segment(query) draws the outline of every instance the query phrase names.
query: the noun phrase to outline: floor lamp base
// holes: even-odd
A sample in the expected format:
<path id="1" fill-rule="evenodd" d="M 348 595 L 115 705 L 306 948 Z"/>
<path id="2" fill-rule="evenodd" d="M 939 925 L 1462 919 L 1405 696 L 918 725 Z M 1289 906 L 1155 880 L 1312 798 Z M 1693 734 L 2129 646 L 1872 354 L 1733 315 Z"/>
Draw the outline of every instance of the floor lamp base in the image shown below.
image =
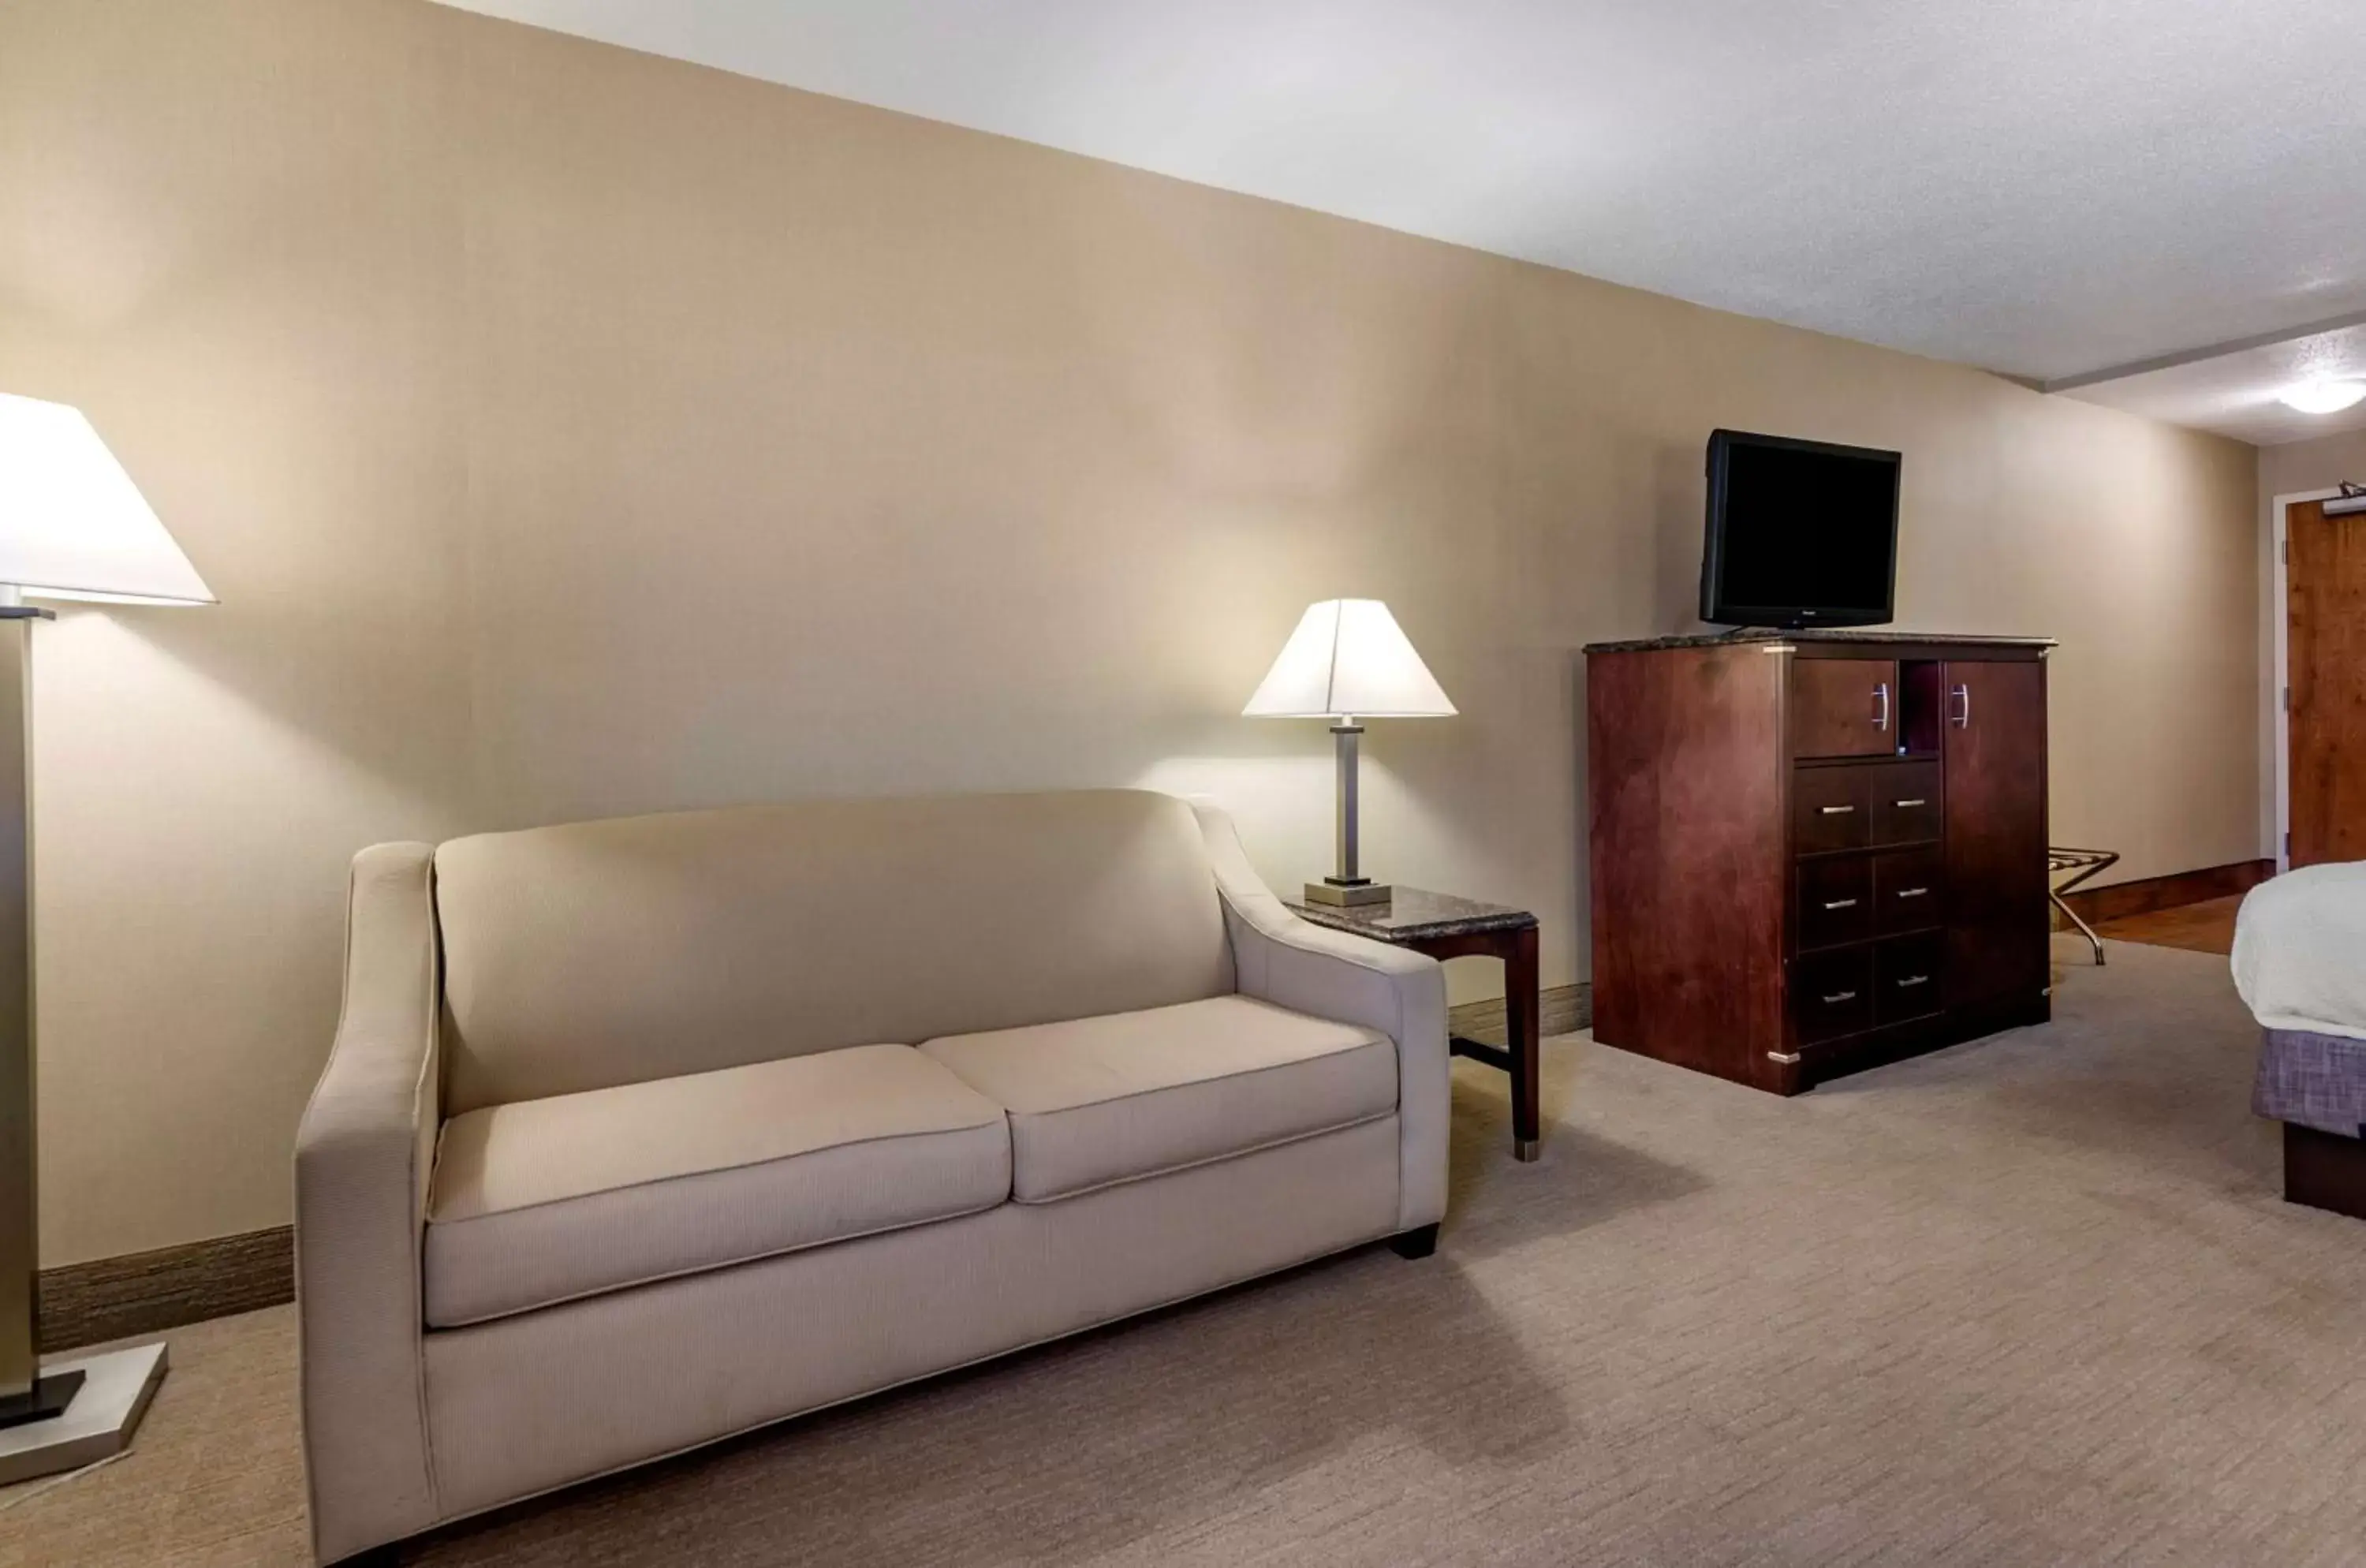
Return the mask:
<path id="1" fill-rule="evenodd" d="M 126 1450 L 167 1367 L 166 1346 L 157 1343 L 44 1366 L 34 1397 L 39 1401 L 55 1385 L 65 1384 L 66 1402 L 59 1412 L 0 1426 L 0 1485 L 78 1468 L 113 1456 Z"/>
<path id="2" fill-rule="evenodd" d="M 64 1413 L 84 1380 L 84 1374 L 77 1370 L 39 1376 L 30 1393 L 0 1400 L 0 1430 L 26 1423 L 52 1418 Z"/>

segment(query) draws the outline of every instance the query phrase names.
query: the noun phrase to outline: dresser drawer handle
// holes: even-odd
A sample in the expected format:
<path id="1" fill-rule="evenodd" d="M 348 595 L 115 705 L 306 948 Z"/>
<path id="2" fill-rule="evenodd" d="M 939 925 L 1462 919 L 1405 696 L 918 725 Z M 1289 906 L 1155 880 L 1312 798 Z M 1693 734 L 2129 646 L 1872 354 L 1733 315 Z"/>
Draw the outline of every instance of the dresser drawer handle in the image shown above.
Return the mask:
<path id="1" fill-rule="evenodd" d="M 1824 1003 L 1828 1005 L 1835 1005 L 1855 999 L 1858 993 L 1853 990 L 1848 990 L 1823 997 Z"/>
<path id="2" fill-rule="evenodd" d="M 1926 896 L 1928 892 L 1927 887 L 1916 887 L 1898 890 L 1895 895 L 1898 898 L 1902 899 Z"/>
<path id="3" fill-rule="evenodd" d="M 1898 979 L 1896 983 L 1899 988 L 1906 988 L 1921 985 L 1927 983 L 1929 976 L 1914 976 Z"/>
<path id="4" fill-rule="evenodd" d="M 1910 808 L 1925 807 L 1928 803 L 1927 798 L 1919 798 L 1898 799 L 1894 802 L 1895 807 L 1900 808 Z"/>
<path id="5" fill-rule="evenodd" d="M 1821 815 L 1838 815 L 1853 813 L 1856 807 L 1853 805 L 1831 805 L 1820 807 Z"/>
<path id="6" fill-rule="evenodd" d="M 1839 910 L 1855 907 L 1859 901 L 1853 897 L 1826 902 L 1821 906 L 1826 911 Z"/>

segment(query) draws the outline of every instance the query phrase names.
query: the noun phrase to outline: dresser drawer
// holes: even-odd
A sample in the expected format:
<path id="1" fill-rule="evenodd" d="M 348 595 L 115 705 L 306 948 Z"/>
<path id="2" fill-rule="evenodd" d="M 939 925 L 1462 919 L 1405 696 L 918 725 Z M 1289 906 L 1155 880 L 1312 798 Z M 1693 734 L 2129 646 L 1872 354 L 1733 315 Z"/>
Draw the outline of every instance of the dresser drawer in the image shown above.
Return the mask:
<path id="1" fill-rule="evenodd" d="M 1865 847 L 1870 841 L 1875 775 L 1884 769 L 1863 766 L 1797 767 L 1793 773 L 1793 849 L 1801 854 Z"/>
<path id="2" fill-rule="evenodd" d="M 1867 1030 L 1874 1022 L 1873 949 L 1860 946 L 1800 957 L 1792 961 L 1790 993 L 1796 1039 L 1803 1045 Z"/>
<path id="3" fill-rule="evenodd" d="M 1944 933 L 1934 932 L 1884 941 L 1873 950 L 1876 992 L 1875 1014 L 1876 1022 L 1886 1024 L 1939 1012 L 1944 1004 Z"/>
<path id="4" fill-rule="evenodd" d="M 1872 780 L 1870 843 L 1880 845 L 1938 840 L 1943 818 L 1941 764 L 1934 761 L 1895 764 L 1879 770 Z"/>
<path id="5" fill-rule="evenodd" d="M 1799 862 L 1797 866 L 1795 946 L 1801 952 L 1864 940 L 1873 933 L 1875 910 L 1873 862 L 1865 855 L 1841 855 Z"/>
<path id="6" fill-rule="evenodd" d="M 1870 857 L 1872 930 L 1883 934 L 1928 930 L 1944 923 L 1944 857 L 1936 849 L 1913 849 L 1882 853 Z"/>

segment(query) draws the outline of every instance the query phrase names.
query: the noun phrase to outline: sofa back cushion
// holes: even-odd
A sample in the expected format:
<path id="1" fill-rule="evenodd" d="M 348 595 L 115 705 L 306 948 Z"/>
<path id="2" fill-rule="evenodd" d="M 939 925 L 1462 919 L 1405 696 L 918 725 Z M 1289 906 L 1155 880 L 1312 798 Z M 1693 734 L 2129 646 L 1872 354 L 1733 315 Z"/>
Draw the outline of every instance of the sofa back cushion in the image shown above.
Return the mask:
<path id="1" fill-rule="evenodd" d="M 1215 885 L 1193 812 L 1180 799 L 1144 791 L 1112 791 L 817 802 L 604 820 L 455 840 L 436 851 L 436 900 L 445 953 L 445 1113 L 850 1046 L 895 1043 L 1163 1006 L 1234 990 L 1232 960 Z"/>

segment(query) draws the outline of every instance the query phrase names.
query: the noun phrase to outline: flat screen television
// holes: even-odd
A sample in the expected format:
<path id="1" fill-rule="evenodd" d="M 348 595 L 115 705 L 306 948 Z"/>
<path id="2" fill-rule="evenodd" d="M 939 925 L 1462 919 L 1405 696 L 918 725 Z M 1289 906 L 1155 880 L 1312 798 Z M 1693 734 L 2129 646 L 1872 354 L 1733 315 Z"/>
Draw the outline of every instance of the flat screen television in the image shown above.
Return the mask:
<path id="1" fill-rule="evenodd" d="M 1699 615 L 1711 624 L 1786 627 L 1856 626 L 1887 623 L 1893 616 L 1900 453 L 1720 429 L 1710 434 L 1707 449 L 1707 502 Z"/>

